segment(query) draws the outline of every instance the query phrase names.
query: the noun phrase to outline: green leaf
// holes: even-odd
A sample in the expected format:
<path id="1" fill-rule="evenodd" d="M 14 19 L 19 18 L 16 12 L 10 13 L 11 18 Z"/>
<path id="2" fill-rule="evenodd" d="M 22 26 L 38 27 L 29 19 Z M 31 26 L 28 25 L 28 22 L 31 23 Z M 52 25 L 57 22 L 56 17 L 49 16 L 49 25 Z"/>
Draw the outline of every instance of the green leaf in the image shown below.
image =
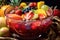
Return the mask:
<path id="1" fill-rule="evenodd" d="M 15 3 L 18 3 L 19 1 L 20 0 L 15 0 Z"/>
<path id="2" fill-rule="evenodd" d="M 13 6 L 18 6 L 20 4 L 21 0 L 9 0 L 12 2 L 9 4 L 13 4 Z"/>

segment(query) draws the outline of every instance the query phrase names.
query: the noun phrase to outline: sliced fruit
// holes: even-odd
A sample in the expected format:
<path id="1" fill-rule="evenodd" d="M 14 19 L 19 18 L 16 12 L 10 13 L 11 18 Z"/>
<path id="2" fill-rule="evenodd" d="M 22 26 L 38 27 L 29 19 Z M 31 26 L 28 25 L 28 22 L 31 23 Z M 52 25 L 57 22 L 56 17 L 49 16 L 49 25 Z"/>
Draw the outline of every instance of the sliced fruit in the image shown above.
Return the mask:
<path id="1" fill-rule="evenodd" d="M 9 5 L 5 5 L 0 8 L 3 10 L 4 10 L 9 7 L 11 6 Z"/>
<path id="2" fill-rule="evenodd" d="M 36 2 L 32 2 L 28 5 L 31 7 L 36 7 L 37 5 L 37 3 Z"/>
<path id="3" fill-rule="evenodd" d="M 13 9 L 13 7 L 9 5 L 5 5 L 1 7 L 0 12 L 0 16 L 5 16 L 3 15 L 7 13 L 10 12 L 11 9 Z"/>
<path id="4" fill-rule="evenodd" d="M 22 8 L 24 8 L 28 5 L 24 2 L 22 2 L 19 7 Z"/>
<path id="5" fill-rule="evenodd" d="M 47 16 L 46 12 L 42 9 L 39 9 L 36 11 L 39 16 L 39 18 L 46 18 Z"/>
<path id="6" fill-rule="evenodd" d="M 32 19 L 33 15 L 34 15 L 32 11 L 29 11 L 29 12 L 25 14 L 25 19 L 27 20 Z"/>
<path id="7" fill-rule="evenodd" d="M 6 26 L 6 21 L 5 17 L 0 17 L 0 27 Z"/>
<path id="8" fill-rule="evenodd" d="M 25 20 L 25 15 L 23 13 L 21 16 L 22 20 Z"/>
<path id="9" fill-rule="evenodd" d="M 34 14 L 34 16 L 32 18 L 33 20 L 38 18 L 38 14 Z"/>
<path id="10" fill-rule="evenodd" d="M 9 8 L 8 6 L 4 12 L 4 14 L 9 14 L 13 9 L 14 11 L 14 7 L 13 6 L 9 6 Z"/>
<path id="11" fill-rule="evenodd" d="M 4 12 L 0 9 L 0 16 L 4 16 Z"/>
<path id="12" fill-rule="evenodd" d="M 41 8 L 42 9 L 46 11 L 50 8 L 46 5 L 42 5 Z"/>
<path id="13" fill-rule="evenodd" d="M 16 14 L 7 14 L 7 17 L 13 19 L 18 20 L 22 20 L 21 16 Z"/>
<path id="14" fill-rule="evenodd" d="M 19 10 L 19 9 L 15 11 L 15 14 L 22 15 L 22 10 Z"/>
<path id="15" fill-rule="evenodd" d="M 37 3 L 37 8 L 40 9 L 42 8 L 40 7 L 46 3 L 43 1 L 41 1 Z"/>

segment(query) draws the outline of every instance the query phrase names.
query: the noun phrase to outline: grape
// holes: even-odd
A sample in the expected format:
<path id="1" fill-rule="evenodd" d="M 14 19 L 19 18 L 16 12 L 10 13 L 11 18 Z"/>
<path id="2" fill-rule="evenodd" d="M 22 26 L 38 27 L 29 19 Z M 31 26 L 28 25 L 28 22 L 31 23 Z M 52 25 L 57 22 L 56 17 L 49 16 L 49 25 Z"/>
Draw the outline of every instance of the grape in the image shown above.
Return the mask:
<path id="1" fill-rule="evenodd" d="M 49 7 L 46 5 L 44 5 L 40 8 L 46 11 L 46 9 L 47 11 Z"/>

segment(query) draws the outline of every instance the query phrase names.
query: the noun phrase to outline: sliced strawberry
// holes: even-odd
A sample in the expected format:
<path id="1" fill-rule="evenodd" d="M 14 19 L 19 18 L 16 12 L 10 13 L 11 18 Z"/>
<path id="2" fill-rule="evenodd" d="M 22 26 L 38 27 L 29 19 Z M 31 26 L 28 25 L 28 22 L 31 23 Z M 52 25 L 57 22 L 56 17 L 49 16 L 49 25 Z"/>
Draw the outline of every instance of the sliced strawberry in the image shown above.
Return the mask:
<path id="1" fill-rule="evenodd" d="M 19 10 L 19 9 L 15 11 L 15 14 L 22 15 L 22 10 Z"/>

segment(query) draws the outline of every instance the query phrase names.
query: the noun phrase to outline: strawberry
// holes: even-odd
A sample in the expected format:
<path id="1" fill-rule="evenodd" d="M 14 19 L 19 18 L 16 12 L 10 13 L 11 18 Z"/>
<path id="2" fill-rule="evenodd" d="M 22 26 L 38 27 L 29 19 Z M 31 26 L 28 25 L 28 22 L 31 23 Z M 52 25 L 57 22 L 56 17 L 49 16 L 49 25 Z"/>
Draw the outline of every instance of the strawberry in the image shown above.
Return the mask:
<path id="1" fill-rule="evenodd" d="M 15 11 L 15 14 L 22 15 L 22 10 L 19 10 L 19 9 Z"/>
<path id="2" fill-rule="evenodd" d="M 37 5 L 37 3 L 35 2 L 33 2 L 35 8 Z"/>
<path id="3" fill-rule="evenodd" d="M 34 30 L 38 28 L 40 26 L 41 22 L 39 20 L 35 20 L 37 21 L 32 22 L 31 26 L 32 30 Z"/>
<path id="4" fill-rule="evenodd" d="M 31 7 L 35 6 L 34 5 L 32 2 L 28 5 Z"/>
<path id="5" fill-rule="evenodd" d="M 28 5 L 31 7 L 36 7 L 37 5 L 37 3 L 36 2 L 32 2 Z"/>

